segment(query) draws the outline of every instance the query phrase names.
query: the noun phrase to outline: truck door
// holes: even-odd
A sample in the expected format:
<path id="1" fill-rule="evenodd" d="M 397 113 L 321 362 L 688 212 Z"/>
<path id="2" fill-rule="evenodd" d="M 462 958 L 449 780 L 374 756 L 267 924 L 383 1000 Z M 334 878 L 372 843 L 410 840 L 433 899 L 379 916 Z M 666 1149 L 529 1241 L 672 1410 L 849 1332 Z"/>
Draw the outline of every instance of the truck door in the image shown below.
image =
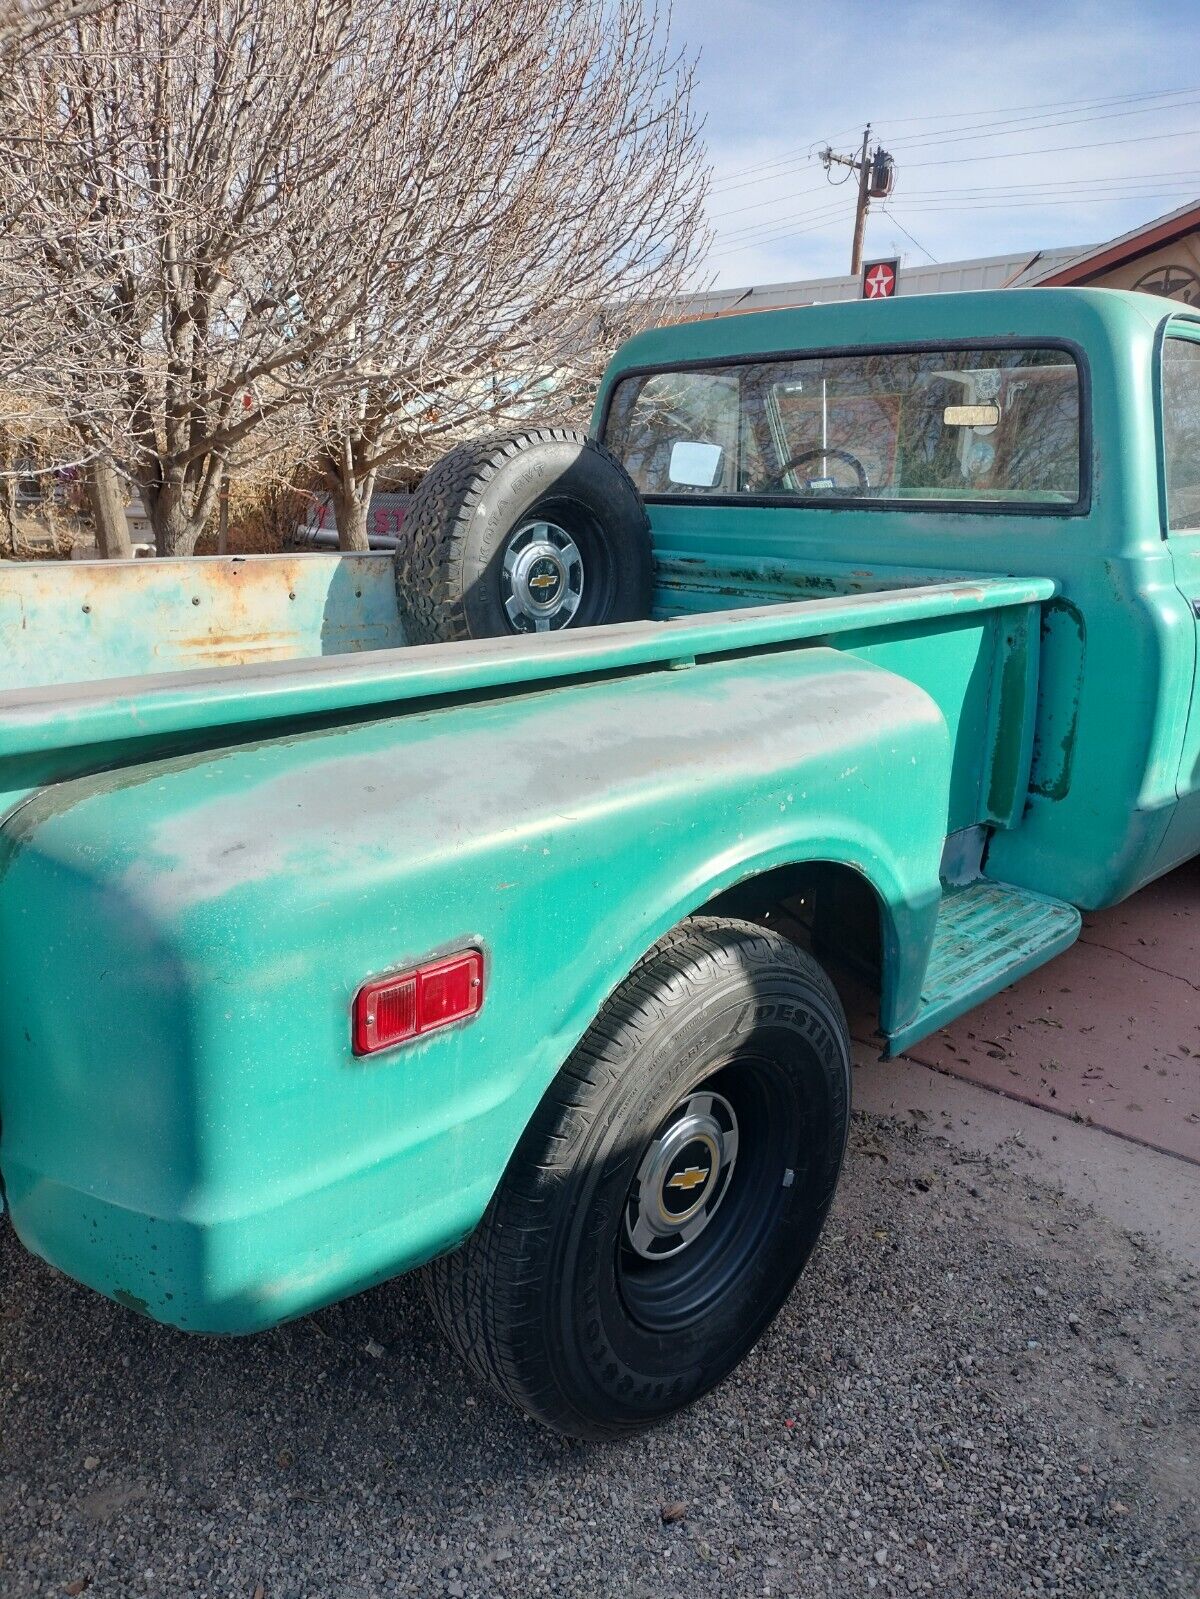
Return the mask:
<path id="1" fill-rule="evenodd" d="M 1198 635 L 1198 656 L 1200 652 L 1200 323 L 1184 322 L 1169 324 L 1163 348 L 1162 373 L 1162 434 L 1167 536 L 1173 562 L 1176 583 L 1189 605 Z M 1190 711 L 1177 786 L 1180 801 L 1166 841 L 1167 854 L 1176 862 L 1200 852 L 1200 668 L 1193 676 Z"/>

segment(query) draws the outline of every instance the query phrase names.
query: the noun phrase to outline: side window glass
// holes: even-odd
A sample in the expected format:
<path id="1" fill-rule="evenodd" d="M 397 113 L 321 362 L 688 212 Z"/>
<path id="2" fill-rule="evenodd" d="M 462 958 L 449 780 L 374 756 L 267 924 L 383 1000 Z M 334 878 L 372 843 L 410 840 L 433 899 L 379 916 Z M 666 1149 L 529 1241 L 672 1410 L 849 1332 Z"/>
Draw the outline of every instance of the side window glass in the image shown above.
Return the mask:
<path id="1" fill-rule="evenodd" d="M 1164 346 L 1163 363 L 1163 443 L 1168 523 L 1169 531 L 1200 532 L 1200 342 L 1170 337 Z"/>

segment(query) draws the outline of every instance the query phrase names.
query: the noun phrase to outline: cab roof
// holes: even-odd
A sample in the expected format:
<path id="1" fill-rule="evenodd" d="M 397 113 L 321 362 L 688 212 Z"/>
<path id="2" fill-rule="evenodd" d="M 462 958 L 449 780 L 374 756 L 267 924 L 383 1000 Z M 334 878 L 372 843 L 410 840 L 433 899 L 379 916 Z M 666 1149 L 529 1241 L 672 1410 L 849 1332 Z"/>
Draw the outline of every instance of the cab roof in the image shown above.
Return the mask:
<path id="1" fill-rule="evenodd" d="M 1066 341 L 1089 350 L 1146 342 L 1167 318 L 1200 318 L 1198 309 L 1142 293 L 1102 289 L 1038 288 L 979 291 L 839 302 L 716 317 L 655 328 L 636 336 L 617 349 L 606 376 L 606 389 L 623 371 L 778 354 L 917 344 L 963 343 L 1026 338 Z"/>

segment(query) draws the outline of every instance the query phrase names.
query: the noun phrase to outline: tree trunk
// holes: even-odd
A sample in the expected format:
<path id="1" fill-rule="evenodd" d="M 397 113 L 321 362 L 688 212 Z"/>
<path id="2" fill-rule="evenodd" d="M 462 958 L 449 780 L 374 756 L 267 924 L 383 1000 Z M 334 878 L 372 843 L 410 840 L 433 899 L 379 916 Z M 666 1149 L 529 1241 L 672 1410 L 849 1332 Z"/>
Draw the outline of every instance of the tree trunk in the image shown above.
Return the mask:
<path id="1" fill-rule="evenodd" d="M 95 531 L 98 553 L 104 559 L 129 559 L 133 555 L 125 506 L 125 498 L 118 473 L 109 457 L 100 455 L 91 465 L 86 474 L 86 491 Z"/>
<path id="2" fill-rule="evenodd" d="M 331 474 L 329 479 L 331 488 L 340 549 L 344 551 L 369 551 L 368 518 L 376 474 L 372 471 L 363 477 L 347 482 Z"/>
<path id="3" fill-rule="evenodd" d="M 18 480 L 15 469 L 16 463 L 16 454 L 11 455 L 6 451 L 0 458 L 0 465 L 3 469 L 3 474 L 0 478 L 0 505 L 7 530 L 7 538 L 14 556 L 17 554 L 17 538 L 16 521 Z"/>
<path id="4" fill-rule="evenodd" d="M 190 514 L 183 491 L 175 483 L 148 488 L 143 485 L 142 496 L 154 535 L 157 555 L 161 557 L 187 557 L 192 555 L 205 523 Z"/>

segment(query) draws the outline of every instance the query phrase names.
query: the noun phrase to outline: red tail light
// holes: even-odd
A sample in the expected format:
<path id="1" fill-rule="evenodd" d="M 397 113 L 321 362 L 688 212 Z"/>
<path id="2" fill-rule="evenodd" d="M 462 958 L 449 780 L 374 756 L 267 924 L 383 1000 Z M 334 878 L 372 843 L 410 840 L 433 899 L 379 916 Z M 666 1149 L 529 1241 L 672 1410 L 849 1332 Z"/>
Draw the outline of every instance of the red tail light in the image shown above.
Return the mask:
<path id="1" fill-rule="evenodd" d="M 468 950 L 365 984 L 355 997 L 353 1009 L 353 1048 L 356 1055 L 368 1055 L 397 1045 L 479 1012 L 483 1001 L 483 955 L 477 950 Z"/>

